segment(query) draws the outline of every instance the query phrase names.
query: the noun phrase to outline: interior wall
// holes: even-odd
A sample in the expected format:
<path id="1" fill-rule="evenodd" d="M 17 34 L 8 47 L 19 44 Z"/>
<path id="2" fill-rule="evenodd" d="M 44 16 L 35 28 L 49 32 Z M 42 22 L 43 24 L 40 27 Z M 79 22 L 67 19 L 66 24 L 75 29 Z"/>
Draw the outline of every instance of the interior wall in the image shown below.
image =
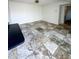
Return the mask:
<path id="1" fill-rule="evenodd" d="M 59 5 L 55 4 L 48 4 L 50 5 L 45 5 L 43 9 L 44 13 L 43 14 L 44 18 L 43 19 L 48 22 L 56 24 L 58 24 L 59 12 Z"/>
<path id="2" fill-rule="evenodd" d="M 59 24 L 64 24 L 64 20 L 65 10 L 65 6 L 64 5 L 60 5 L 60 10 L 59 14 L 60 12 L 59 19 Z"/>
<path id="3" fill-rule="evenodd" d="M 63 23 L 64 18 L 61 17 L 64 17 L 63 13 L 59 13 L 61 12 L 60 10 L 60 6 L 66 4 L 70 4 L 70 2 L 65 2 L 59 1 L 61 2 L 56 2 L 55 4 L 55 2 L 51 4 L 45 5 L 43 7 L 43 13 L 44 11 L 43 15 L 43 19 L 48 22 L 56 24 Z M 61 11 L 63 12 L 65 11 Z M 61 16 L 60 17 L 60 15 L 61 15 Z"/>
<path id="4" fill-rule="evenodd" d="M 41 20 L 42 18 L 42 7 L 40 5 L 28 4 L 17 2 L 9 1 L 9 19 L 10 23 L 19 23 L 19 24 L 31 22 Z"/>
<path id="5" fill-rule="evenodd" d="M 59 12 L 61 12 L 60 9 L 60 5 L 69 4 L 69 2 L 61 2 L 63 1 L 57 2 L 56 3 L 54 2 L 51 3 L 53 4 L 41 5 L 36 4 L 38 5 L 34 4 L 21 3 L 19 2 L 9 1 L 9 19 L 10 23 L 19 23 L 20 24 L 25 23 L 32 22 L 40 20 L 42 20 L 52 23 L 56 24 L 63 23 L 63 20 L 65 20 L 61 17 L 65 16 L 61 13 Z M 61 15 L 61 16 L 60 17 L 60 15 Z"/>

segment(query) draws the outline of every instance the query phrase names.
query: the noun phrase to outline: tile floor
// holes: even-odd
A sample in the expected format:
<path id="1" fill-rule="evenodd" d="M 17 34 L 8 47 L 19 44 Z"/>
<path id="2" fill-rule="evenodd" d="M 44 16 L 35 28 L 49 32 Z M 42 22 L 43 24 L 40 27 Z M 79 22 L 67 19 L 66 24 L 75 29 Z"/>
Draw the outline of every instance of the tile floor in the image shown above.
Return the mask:
<path id="1" fill-rule="evenodd" d="M 20 25 L 20 27 L 24 36 L 25 40 L 25 42 L 17 47 L 8 51 L 8 59 L 70 59 L 71 57 L 71 33 L 69 33 L 69 30 L 63 28 L 65 27 L 61 26 L 50 23 L 43 21 L 37 21 L 35 22 L 23 24 Z"/>

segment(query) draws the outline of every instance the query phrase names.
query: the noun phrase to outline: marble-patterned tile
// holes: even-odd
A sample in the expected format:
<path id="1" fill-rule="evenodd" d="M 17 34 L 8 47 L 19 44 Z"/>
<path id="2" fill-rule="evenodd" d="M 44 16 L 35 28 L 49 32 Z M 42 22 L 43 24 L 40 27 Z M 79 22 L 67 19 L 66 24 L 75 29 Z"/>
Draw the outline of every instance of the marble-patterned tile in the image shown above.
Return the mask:
<path id="1" fill-rule="evenodd" d="M 71 36 L 69 32 L 70 31 L 63 28 L 65 27 L 57 25 L 43 21 L 36 21 L 36 22 L 21 24 L 20 23 L 20 27 L 22 31 L 24 38 L 25 38 L 25 42 L 19 46 L 15 47 L 17 48 L 11 49 L 8 53 L 8 55 L 9 59 L 70 59 L 71 49 L 71 45 L 70 40 L 71 42 Z"/>
<path id="2" fill-rule="evenodd" d="M 65 52 L 64 50 L 60 49 L 56 52 L 56 53 L 54 57 L 56 57 L 56 59 L 70 59 L 70 55 Z"/>
<path id="3" fill-rule="evenodd" d="M 8 52 L 8 59 L 17 59 L 17 49 L 15 48 L 9 51 Z"/>
<path id="4" fill-rule="evenodd" d="M 44 43 L 44 46 L 49 50 L 52 55 L 53 55 L 58 48 L 58 45 L 56 43 L 52 42 L 48 42 Z"/>

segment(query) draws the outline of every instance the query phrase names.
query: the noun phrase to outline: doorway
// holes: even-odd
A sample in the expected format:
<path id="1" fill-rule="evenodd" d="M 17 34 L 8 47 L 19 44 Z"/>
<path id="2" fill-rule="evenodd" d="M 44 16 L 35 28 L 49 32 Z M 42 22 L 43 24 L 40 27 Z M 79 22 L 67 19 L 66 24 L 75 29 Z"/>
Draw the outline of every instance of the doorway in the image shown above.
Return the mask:
<path id="1" fill-rule="evenodd" d="M 62 5 L 60 6 L 59 19 L 59 23 L 60 25 L 64 25 L 64 28 L 69 29 L 70 31 L 71 27 L 71 5 Z"/>

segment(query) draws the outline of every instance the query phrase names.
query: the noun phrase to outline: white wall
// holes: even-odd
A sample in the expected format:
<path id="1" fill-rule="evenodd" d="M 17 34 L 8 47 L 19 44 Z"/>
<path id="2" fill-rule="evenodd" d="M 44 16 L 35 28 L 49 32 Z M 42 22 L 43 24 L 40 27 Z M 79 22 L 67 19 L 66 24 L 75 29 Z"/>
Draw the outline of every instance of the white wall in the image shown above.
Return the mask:
<path id="1" fill-rule="evenodd" d="M 63 24 L 64 23 L 64 19 L 65 11 L 65 7 L 66 6 L 62 5 L 60 6 L 60 10 L 59 14 L 60 12 L 59 19 L 59 24 Z"/>
<path id="2" fill-rule="evenodd" d="M 19 23 L 19 24 L 22 24 L 22 23 L 34 22 L 34 21 L 38 21 L 38 20 L 44 20 L 44 21 L 50 22 L 50 23 L 58 24 L 64 22 L 62 20 L 63 20 L 62 16 L 60 16 L 62 13 L 60 13 L 61 11 L 60 11 L 60 5 L 69 4 L 69 2 L 62 2 L 62 1 L 56 2 L 56 3 L 55 2 L 52 2 L 52 4 L 44 5 L 42 6 L 42 5 L 36 5 L 36 4 L 27 4 L 27 3 L 13 2 L 13 1 L 9 1 L 9 21 L 10 21 L 10 23 Z M 61 17 L 61 18 L 60 17 Z M 62 19 L 61 19 L 62 18 Z"/>
<path id="3" fill-rule="evenodd" d="M 59 12 L 59 5 L 54 4 L 50 4 L 45 6 L 44 7 L 43 11 L 44 13 L 43 14 L 44 18 L 42 18 L 46 21 L 53 23 L 58 24 Z"/>
<path id="4" fill-rule="evenodd" d="M 60 5 L 69 4 L 69 2 L 65 2 L 59 1 L 61 2 L 56 2 L 55 4 L 55 2 L 51 4 L 45 5 L 43 7 L 43 13 L 44 11 L 43 15 L 43 19 L 48 22 L 56 24 L 59 24 L 59 21 L 61 24 L 62 21 L 60 17 L 59 19 L 60 15 Z"/>
<path id="5" fill-rule="evenodd" d="M 10 23 L 19 23 L 19 24 L 31 22 L 41 20 L 42 18 L 42 7 L 39 5 L 28 4 L 17 2 L 9 1 L 9 19 Z"/>

